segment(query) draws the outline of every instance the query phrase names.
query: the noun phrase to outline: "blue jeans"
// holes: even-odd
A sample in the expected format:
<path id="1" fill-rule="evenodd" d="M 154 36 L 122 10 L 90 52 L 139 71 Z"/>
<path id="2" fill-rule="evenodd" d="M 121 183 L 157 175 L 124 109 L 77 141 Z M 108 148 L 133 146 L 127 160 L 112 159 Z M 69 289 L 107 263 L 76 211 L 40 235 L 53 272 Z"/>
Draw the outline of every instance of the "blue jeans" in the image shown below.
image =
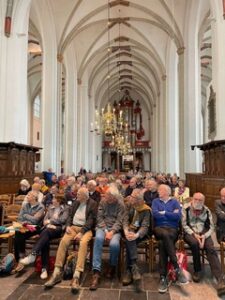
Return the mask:
<path id="1" fill-rule="evenodd" d="M 101 270 L 102 256 L 102 251 L 105 240 L 105 231 L 101 229 L 97 229 L 96 232 L 95 240 L 94 245 L 93 258 L 92 269 L 100 272 Z M 109 242 L 110 258 L 110 265 L 112 266 L 116 266 L 118 261 L 118 258 L 120 250 L 120 242 L 121 234 L 119 233 L 115 233 L 112 238 Z"/>

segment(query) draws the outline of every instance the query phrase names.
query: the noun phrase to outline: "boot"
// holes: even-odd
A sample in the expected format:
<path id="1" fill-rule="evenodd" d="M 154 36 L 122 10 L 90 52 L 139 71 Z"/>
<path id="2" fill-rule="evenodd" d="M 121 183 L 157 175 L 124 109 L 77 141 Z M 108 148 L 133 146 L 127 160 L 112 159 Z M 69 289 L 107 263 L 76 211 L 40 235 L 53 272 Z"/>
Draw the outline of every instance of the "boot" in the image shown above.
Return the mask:
<path id="1" fill-rule="evenodd" d="M 62 281 L 62 272 L 56 273 L 54 271 L 51 277 L 44 285 L 46 288 L 51 288 L 56 284 Z"/>
<path id="2" fill-rule="evenodd" d="M 115 275 L 116 267 L 114 266 L 109 266 L 109 267 L 106 273 L 106 278 L 111 279 L 113 279 Z"/>
<path id="3" fill-rule="evenodd" d="M 131 268 L 132 275 L 133 279 L 133 281 L 136 281 L 141 279 L 141 277 L 138 266 L 136 265 L 138 264 L 133 264 Z"/>
<path id="4" fill-rule="evenodd" d="M 79 279 L 76 277 L 75 276 L 72 280 L 71 285 L 71 292 L 74 294 L 78 293 L 79 289 Z"/>
<path id="5" fill-rule="evenodd" d="M 221 277 L 218 281 L 217 288 L 216 286 L 218 296 L 224 295 L 225 293 L 225 281 L 223 276 L 221 276 Z"/>
<path id="6" fill-rule="evenodd" d="M 125 274 L 124 274 L 122 282 L 123 284 L 123 286 L 127 286 L 132 283 L 133 279 L 132 280 L 132 275 L 130 269 L 127 269 Z"/>
<path id="7" fill-rule="evenodd" d="M 90 286 L 89 289 L 93 291 L 96 290 L 97 290 L 99 284 L 100 278 L 100 273 L 99 271 L 95 271 L 92 277 L 92 281 Z"/>

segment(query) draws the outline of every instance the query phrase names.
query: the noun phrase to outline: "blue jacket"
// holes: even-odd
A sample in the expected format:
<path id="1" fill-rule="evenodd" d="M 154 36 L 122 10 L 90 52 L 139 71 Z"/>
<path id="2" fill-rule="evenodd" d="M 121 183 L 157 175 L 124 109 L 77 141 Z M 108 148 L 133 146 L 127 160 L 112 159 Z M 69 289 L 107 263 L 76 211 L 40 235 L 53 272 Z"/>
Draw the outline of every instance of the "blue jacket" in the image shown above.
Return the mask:
<path id="1" fill-rule="evenodd" d="M 154 223 L 154 227 L 168 227 L 177 228 L 179 227 L 179 223 L 181 219 L 181 208 L 179 202 L 175 199 L 171 198 L 168 202 L 165 203 L 164 201 L 159 198 L 157 198 L 153 200 L 152 205 L 152 211 Z M 165 214 L 161 214 L 160 211 L 165 211 Z M 174 212 L 177 208 L 179 212 Z"/>

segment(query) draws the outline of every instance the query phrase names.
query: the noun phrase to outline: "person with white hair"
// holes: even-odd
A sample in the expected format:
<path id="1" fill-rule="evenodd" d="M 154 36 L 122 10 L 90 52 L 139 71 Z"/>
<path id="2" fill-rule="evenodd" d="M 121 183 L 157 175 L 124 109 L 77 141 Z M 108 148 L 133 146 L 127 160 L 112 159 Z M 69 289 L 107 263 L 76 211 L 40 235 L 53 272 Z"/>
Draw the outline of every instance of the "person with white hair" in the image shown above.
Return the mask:
<path id="1" fill-rule="evenodd" d="M 144 198 L 142 190 L 138 189 L 134 189 L 134 190 L 130 196 L 130 199 L 126 206 L 126 211 L 123 222 L 123 228 L 125 237 L 126 251 L 126 271 L 123 278 L 123 285 L 128 285 L 133 282 L 135 286 L 136 291 L 139 292 L 140 290 L 140 285 L 141 275 L 137 263 L 138 256 L 137 251 L 138 244 L 148 238 L 151 234 L 151 210 L 149 206 L 144 202 Z"/>
<path id="2" fill-rule="evenodd" d="M 110 186 L 105 194 L 105 199 L 100 202 L 98 208 L 97 220 L 95 242 L 94 241 L 93 259 L 92 266 L 93 274 L 92 281 L 90 286 L 90 290 L 97 290 L 100 278 L 102 260 L 102 251 L 105 240 L 109 243 L 109 249 L 110 255 L 109 268 L 106 277 L 112 279 L 115 273 L 119 255 L 122 224 L 122 222 L 124 215 L 125 207 L 118 190 L 115 186 Z"/>
<path id="3" fill-rule="evenodd" d="M 30 190 L 31 192 L 31 186 L 28 181 L 29 180 L 23 179 L 20 181 L 20 187 L 18 192 L 17 195 L 27 195 Z"/>
<path id="4" fill-rule="evenodd" d="M 95 180 L 89 180 L 87 183 L 87 188 L 89 192 L 89 197 L 95 201 L 99 204 L 100 200 L 101 200 L 101 196 L 100 192 L 96 190 L 97 184 Z"/>
<path id="5" fill-rule="evenodd" d="M 97 209 L 97 204 L 94 200 L 89 197 L 88 189 L 84 187 L 80 187 L 77 194 L 77 199 L 75 200 L 71 209 L 71 212 L 66 224 L 66 232 L 63 237 L 59 245 L 56 257 L 55 266 L 54 271 L 51 278 L 45 283 L 45 287 L 50 288 L 62 280 L 63 268 L 65 261 L 67 252 L 72 240 L 79 242 L 79 246 L 77 260 L 75 269 L 73 277 L 71 284 L 71 291 L 76 294 L 79 290 L 79 283 L 81 275 L 84 270 L 87 251 L 89 241 L 92 239 L 92 231 L 94 227 L 96 219 Z"/>
<path id="6" fill-rule="evenodd" d="M 179 266 L 176 254 L 175 244 L 178 238 L 178 235 L 181 218 L 181 208 L 179 202 L 174 198 L 170 198 L 171 190 L 169 186 L 164 184 L 161 184 L 158 189 L 159 197 L 153 200 L 152 205 L 152 210 L 154 226 L 154 229 L 153 229 L 155 236 L 159 243 L 159 264 L 160 282 L 158 290 L 161 293 L 165 293 L 168 289 L 167 273 L 168 269 L 167 271 L 168 257 L 174 268 L 176 273 L 176 277 L 177 281 L 181 284 L 186 284 L 187 280 Z"/>

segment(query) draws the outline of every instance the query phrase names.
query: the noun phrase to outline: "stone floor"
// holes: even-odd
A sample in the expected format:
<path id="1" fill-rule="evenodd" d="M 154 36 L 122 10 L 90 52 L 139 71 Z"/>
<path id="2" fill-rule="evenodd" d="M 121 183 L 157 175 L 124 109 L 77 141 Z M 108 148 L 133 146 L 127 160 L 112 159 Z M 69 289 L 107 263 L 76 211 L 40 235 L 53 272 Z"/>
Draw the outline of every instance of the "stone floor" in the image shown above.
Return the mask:
<path id="1" fill-rule="evenodd" d="M 67 300 L 73 299 L 86 300 L 150 300 L 181 300 L 185 299 L 198 300 L 203 300 L 207 299 L 214 300 L 218 299 L 215 288 L 215 284 L 210 274 L 210 270 L 208 265 L 205 265 L 204 278 L 201 283 L 197 284 L 192 282 L 184 286 L 171 285 L 168 293 L 163 294 L 159 294 L 157 290 L 159 278 L 158 273 L 148 273 L 145 265 L 140 267 L 143 274 L 141 285 L 143 290 L 141 293 L 135 293 L 133 286 L 123 287 L 119 279 L 109 280 L 102 278 L 100 286 L 98 290 L 93 292 L 88 290 L 92 273 L 88 271 L 84 274 L 79 294 L 75 295 L 70 292 L 70 281 L 63 281 L 52 289 L 48 290 L 44 289 L 43 284 L 44 281 L 39 278 L 39 274 L 34 272 L 33 268 L 28 268 L 19 275 L 13 275 L 9 277 L 0 278 L 0 300 L 28 300 L 39 299 L 43 300 L 47 299 L 56 300 L 62 299 Z M 225 299 L 225 296 L 219 299 Z"/>

